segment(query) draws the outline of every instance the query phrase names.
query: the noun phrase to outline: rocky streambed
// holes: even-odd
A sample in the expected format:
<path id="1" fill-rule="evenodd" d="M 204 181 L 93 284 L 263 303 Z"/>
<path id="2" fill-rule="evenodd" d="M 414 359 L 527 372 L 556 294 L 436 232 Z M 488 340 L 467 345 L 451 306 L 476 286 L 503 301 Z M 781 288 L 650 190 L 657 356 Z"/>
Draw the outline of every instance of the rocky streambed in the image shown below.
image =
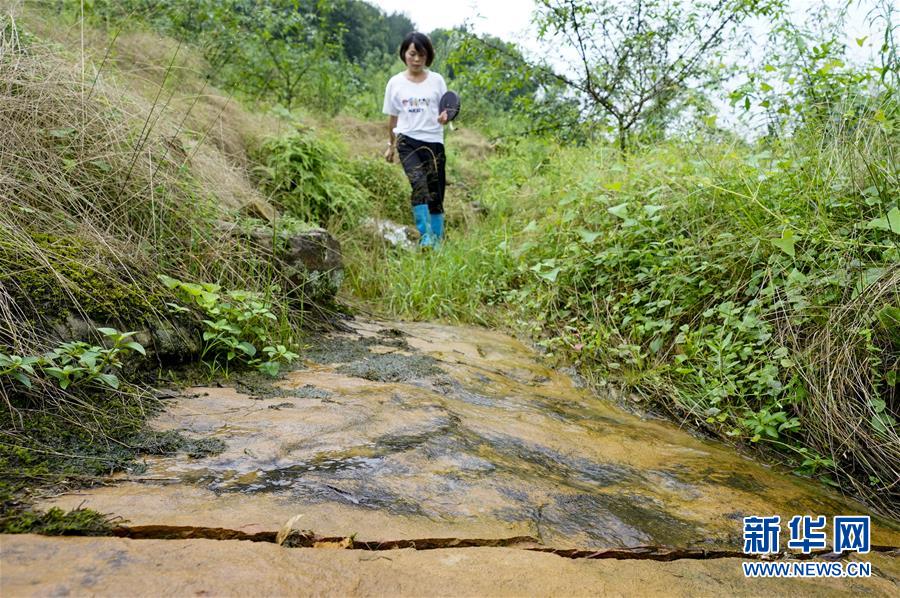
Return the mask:
<path id="1" fill-rule="evenodd" d="M 216 456 L 152 458 L 143 473 L 111 478 L 108 485 L 48 499 L 41 507 L 87 507 L 123 518 L 117 538 L 51 538 L 7 535 L 2 538 L 3 594 L 105 593 L 318 594 L 423 594 L 595 594 L 599 592 L 691 595 L 866 591 L 891 596 L 900 580 L 900 531 L 894 523 L 873 518 L 874 553 L 844 558 L 873 562 L 871 579 L 744 580 L 741 568 L 742 518 L 751 515 L 833 515 L 866 514 L 865 508 L 799 478 L 740 456 L 731 448 L 696 438 L 668 423 L 636 417 L 578 387 L 569 376 L 541 365 L 529 347 L 501 334 L 476 328 L 356 321 L 349 332 L 336 334 L 306 351 L 307 363 L 264 393 L 225 387 L 195 388 L 173 400 L 152 425 L 161 430 L 179 430 L 191 437 L 222 439 L 226 450 Z"/>

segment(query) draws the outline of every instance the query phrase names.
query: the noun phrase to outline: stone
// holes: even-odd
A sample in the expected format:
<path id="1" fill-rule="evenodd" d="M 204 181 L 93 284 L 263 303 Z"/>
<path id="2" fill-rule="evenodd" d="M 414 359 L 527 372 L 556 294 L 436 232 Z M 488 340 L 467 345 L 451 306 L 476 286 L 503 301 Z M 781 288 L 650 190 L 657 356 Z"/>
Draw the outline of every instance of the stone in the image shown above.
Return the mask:
<path id="1" fill-rule="evenodd" d="M 270 542 L 203 539 L 131 539 L 110 537 L 49 537 L 24 534 L 0 536 L 3 594 L 10 596 L 221 596 L 244 595 L 301 596 L 643 596 L 719 597 L 724 596 L 896 596 L 898 558 L 875 553 L 850 557 L 850 561 L 872 561 L 872 577 L 853 579 L 800 578 L 788 579 L 745 579 L 739 558 L 685 559 L 670 561 L 565 558 L 552 554 L 512 548 L 458 547 L 424 550 L 410 548 L 383 550 L 328 550 L 345 545 L 287 548 Z"/>
<path id="2" fill-rule="evenodd" d="M 568 377 L 542 363 L 525 344 L 490 330 L 423 323 L 368 322 L 356 320 L 349 322 L 356 335 L 342 333 L 315 340 L 318 346 L 355 341 L 360 350 L 325 351 L 276 383 L 280 393 L 252 395 L 229 388 L 196 389 L 207 396 L 174 400 L 149 423 L 154 430 L 177 430 L 192 438 L 217 438 L 227 445 L 221 453 L 202 458 L 146 458 L 147 471 L 100 486 L 38 502 L 38 509 L 85 507 L 123 517 L 132 526 L 219 528 L 247 534 L 281 534 L 283 545 L 339 547 L 348 536 L 355 542 L 436 547 L 437 540 L 481 543 L 528 536 L 553 549 L 591 551 L 615 549 L 741 550 L 742 517 L 756 514 L 779 515 L 783 523 L 799 512 L 832 516 L 870 513 L 864 507 L 801 478 L 750 461 L 726 446 L 698 439 L 666 422 L 642 420 L 574 385 Z M 384 345 L 389 338 L 401 338 L 426 368 L 403 375 L 369 376 L 373 345 Z M 872 545 L 900 546 L 900 530 L 895 523 L 872 516 Z M 176 481 L 149 484 L 147 478 Z M 295 406 L 277 410 L 287 400 Z"/>
<path id="3" fill-rule="evenodd" d="M 279 215 L 272 205 L 258 198 L 254 198 L 243 205 L 240 209 L 240 213 L 245 216 L 263 220 L 272 224 Z"/>
<path id="4" fill-rule="evenodd" d="M 402 225 L 387 219 L 378 219 L 370 217 L 363 221 L 362 227 L 371 234 L 385 240 L 393 246 L 408 249 L 412 249 L 416 248 L 419 235 L 418 231 L 412 226 Z"/>
<path id="5" fill-rule="evenodd" d="M 191 360 L 202 351 L 201 334 L 199 327 L 180 321 L 159 319 L 136 331 L 133 340 L 141 344 L 146 349 L 146 357 L 132 351 L 125 361 L 126 372 L 135 372 L 149 368 L 154 369 L 162 364 L 184 363 Z M 117 329 L 121 332 L 128 332 L 134 329 L 124 329 L 116 323 L 101 322 L 68 313 L 65 319 L 53 325 L 52 334 L 58 342 L 80 341 L 99 345 L 100 339 L 98 328 L 108 327 Z"/>
<path id="6" fill-rule="evenodd" d="M 296 232 L 279 232 L 279 242 L 274 244 L 282 269 L 282 273 L 291 283 L 290 293 L 302 299 L 314 303 L 329 302 L 334 298 L 343 280 L 344 272 L 340 243 L 328 231 L 317 227 L 312 227 L 307 230 Z M 255 228 L 250 233 L 250 238 L 261 250 L 271 252 L 273 245 L 271 228 Z"/>

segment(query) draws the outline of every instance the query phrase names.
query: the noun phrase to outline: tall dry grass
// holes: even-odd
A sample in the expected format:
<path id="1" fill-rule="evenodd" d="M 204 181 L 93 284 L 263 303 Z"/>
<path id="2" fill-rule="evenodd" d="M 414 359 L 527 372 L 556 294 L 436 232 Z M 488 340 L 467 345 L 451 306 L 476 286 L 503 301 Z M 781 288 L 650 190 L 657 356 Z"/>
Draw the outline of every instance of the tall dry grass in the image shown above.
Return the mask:
<path id="1" fill-rule="evenodd" d="M 5 16 L 0 59 L 0 194 L 5 208 L 0 213 L 0 261 L 7 272 L 15 264 L 33 264 L 58 292 L 70 296 L 73 309 L 89 316 L 75 300 L 76 293 L 63 271 L 83 270 L 113 284 L 135 285 L 150 291 L 159 287 L 154 275 L 163 272 L 188 280 L 212 280 L 244 287 L 260 280 L 256 257 L 216 223 L 233 220 L 242 205 L 266 202 L 250 181 L 246 144 L 259 133 L 259 122 L 242 111 L 238 104 L 207 86 L 196 73 L 184 72 L 187 49 L 150 36 L 117 36 L 115 48 L 95 62 L 93 55 L 72 53 L 27 32 L 9 15 Z M 121 48 L 130 60 L 137 46 L 166 50 L 166 68 L 148 66 L 123 76 L 113 68 Z M 4 342 L 21 345 L 21 317 L 16 325 L 6 320 Z M 36 306 L 11 305 L 6 301 L 1 314 L 28 311 L 40 317 Z M 21 291 L 16 278 L 4 278 L 6 297 Z M 78 262 L 59 267 L 62 259 Z"/>
<path id="2" fill-rule="evenodd" d="M 164 304 L 174 300 L 155 276 L 164 274 L 185 280 L 218 282 L 224 287 L 265 291 L 281 317 L 283 341 L 300 332 L 304 313 L 288 308 L 288 290 L 270 260 L 229 230 L 247 204 L 268 205 L 250 178 L 249 146 L 266 133 L 277 133 L 279 121 L 255 116 L 206 83 L 190 50 L 166 39 L 138 32 L 102 34 L 47 22 L 40 13 L 11 13 L 0 14 L 0 341 L 0 353 L 37 356 L 75 335 L 99 345 L 103 338 L 93 328 L 107 325 L 122 330 L 172 328 L 177 316 Z M 36 378 L 30 391 L 7 377 L 0 381 L 3 411 L 0 440 L 3 450 L 25 447 L 51 455 L 54 448 L 37 444 L 37 436 L 23 429 L 30 417 L 53 416 L 53 430 L 79 429 L 99 443 L 117 436 L 116 429 L 138 426 L 145 412 L 147 393 L 132 385 L 109 391 L 104 404 L 63 390 L 51 381 Z"/>

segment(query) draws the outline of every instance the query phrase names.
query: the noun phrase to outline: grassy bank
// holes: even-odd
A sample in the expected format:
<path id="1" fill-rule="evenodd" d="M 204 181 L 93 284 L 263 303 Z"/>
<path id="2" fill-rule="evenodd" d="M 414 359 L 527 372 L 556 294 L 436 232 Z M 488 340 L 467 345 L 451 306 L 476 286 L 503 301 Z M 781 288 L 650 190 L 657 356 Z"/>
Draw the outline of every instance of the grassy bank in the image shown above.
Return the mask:
<path id="1" fill-rule="evenodd" d="M 501 149 L 486 165 L 476 194 L 489 213 L 480 223 L 451 229 L 446 247 L 427 255 L 356 253 L 353 283 L 358 294 L 397 316 L 505 325 L 532 335 L 556 359 L 577 364 L 595 383 L 621 385 L 646 405 L 666 411 L 677 420 L 729 440 L 753 445 L 802 472 L 864 499 L 897 517 L 900 500 L 900 445 L 897 376 L 900 365 L 900 223 L 897 137 L 877 121 L 869 121 L 831 133 L 814 129 L 781 142 L 729 143 L 702 134 L 686 143 L 665 143 L 644 148 L 625 159 L 609 146 L 566 147 L 528 139 Z"/>
<path id="2" fill-rule="evenodd" d="M 0 16 L 0 204 L 0 390 L 0 518 L 4 530 L 17 530 L 23 525 L 77 526 L 80 516 L 59 524 L 24 510 L 31 490 L 91 483 L 111 472 L 134 466 L 139 454 L 166 454 L 197 449 L 184 438 L 162 438 L 143 428 L 147 417 L 162 407 L 151 387 L 167 383 L 167 369 L 198 360 L 207 379 L 248 367 L 272 374 L 295 358 L 311 325 L 330 315 L 335 306 L 317 299 L 280 260 L 284 237 L 315 224 L 341 228 L 345 209 L 326 213 L 315 210 L 333 199 L 327 175 L 305 162 L 287 172 L 325 183 L 315 191 L 273 188 L 299 140 L 305 153 L 327 159 L 337 151 L 342 164 L 350 163 L 338 146 L 322 138 L 294 114 L 255 113 L 205 80 L 203 62 L 194 50 L 138 27 L 83 28 L 60 16 L 37 11 Z M 363 204 L 371 199 L 365 184 L 382 184 L 362 160 L 341 188 Z M 245 231 L 271 230 L 274 247 L 259 247 Z"/>

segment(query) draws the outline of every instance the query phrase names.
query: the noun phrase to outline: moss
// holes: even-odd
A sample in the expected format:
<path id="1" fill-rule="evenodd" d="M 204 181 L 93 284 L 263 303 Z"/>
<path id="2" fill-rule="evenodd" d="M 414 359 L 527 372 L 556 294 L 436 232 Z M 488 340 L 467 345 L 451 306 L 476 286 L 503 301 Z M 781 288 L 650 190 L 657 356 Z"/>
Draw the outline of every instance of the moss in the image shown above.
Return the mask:
<path id="1" fill-rule="evenodd" d="M 55 507 L 45 512 L 25 509 L 11 511 L 0 518 L 0 533 L 32 533 L 48 535 L 65 535 L 96 536 L 109 535 L 114 525 L 114 520 L 108 516 L 89 509 L 75 509 L 67 512 Z"/>
<path id="2" fill-rule="evenodd" d="M 132 326 L 152 322 L 156 313 L 164 313 L 166 301 L 172 301 L 165 290 L 136 266 L 124 268 L 108 249 L 96 246 L 74 235 L 57 235 L 45 233 L 30 233 L 35 247 L 23 247 L 8 243 L 0 244 L 0 283 L 7 287 L 19 305 L 35 320 L 58 321 L 75 312 L 83 313 L 98 322 Z"/>
<path id="3" fill-rule="evenodd" d="M 125 469 L 134 461 L 137 451 L 128 446 L 127 439 L 141 431 L 146 416 L 153 413 L 159 407 L 153 403 L 142 404 L 136 400 L 113 398 L 103 395 L 80 397 L 78 406 L 47 405 L 43 408 L 0 411 L 0 428 L 6 432 L 0 442 L 0 483 L 12 492 L 21 491 L 27 485 L 44 486 L 75 480 L 89 481 L 96 477 Z M 83 414 L 79 419 L 73 415 L 73 411 Z"/>
<path id="4" fill-rule="evenodd" d="M 68 529 L 92 529 L 91 517 L 84 513 L 64 516 L 60 513 L 44 514 L 28 510 L 31 491 L 36 488 L 59 489 L 88 485 L 102 477 L 118 471 L 140 471 L 142 466 L 137 460 L 141 454 L 170 455 L 185 453 L 194 458 L 215 454 L 224 450 L 224 442 L 216 438 L 192 439 L 174 431 L 162 432 L 146 430 L 145 419 L 162 409 L 161 402 L 108 396 L 82 397 L 75 408 L 81 413 L 90 415 L 77 424 L 73 422 L 71 410 L 54 404 L 38 409 L 0 410 L 0 428 L 6 432 L 0 440 L 0 515 L 3 530 L 42 533 L 64 533 Z"/>
<path id="5" fill-rule="evenodd" d="M 413 351 L 400 331 L 390 329 L 379 332 L 378 336 L 370 337 L 359 337 L 331 336 L 320 339 L 308 350 L 304 352 L 304 358 L 322 364 L 345 363 L 360 361 L 372 356 L 371 347 L 377 345 L 391 346 L 404 351 Z"/>
<path id="6" fill-rule="evenodd" d="M 213 438 L 191 439 L 176 431 L 143 431 L 129 439 L 128 443 L 135 450 L 143 454 L 170 456 L 183 453 L 192 458 L 200 458 L 220 453 L 225 449 L 225 444 L 221 439 Z"/>
<path id="7" fill-rule="evenodd" d="M 433 377 L 443 373 L 434 359 L 426 355 L 414 355 L 384 354 L 370 356 L 358 361 L 343 365 L 335 370 L 339 373 L 374 381 L 389 382 L 396 382 Z"/>
<path id="8" fill-rule="evenodd" d="M 249 370 L 238 372 L 230 377 L 227 383 L 234 386 L 239 392 L 247 394 L 254 398 L 285 398 L 293 395 L 290 391 L 279 387 L 275 385 L 279 378 L 274 378 L 266 374 L 256 371 Z"/>

